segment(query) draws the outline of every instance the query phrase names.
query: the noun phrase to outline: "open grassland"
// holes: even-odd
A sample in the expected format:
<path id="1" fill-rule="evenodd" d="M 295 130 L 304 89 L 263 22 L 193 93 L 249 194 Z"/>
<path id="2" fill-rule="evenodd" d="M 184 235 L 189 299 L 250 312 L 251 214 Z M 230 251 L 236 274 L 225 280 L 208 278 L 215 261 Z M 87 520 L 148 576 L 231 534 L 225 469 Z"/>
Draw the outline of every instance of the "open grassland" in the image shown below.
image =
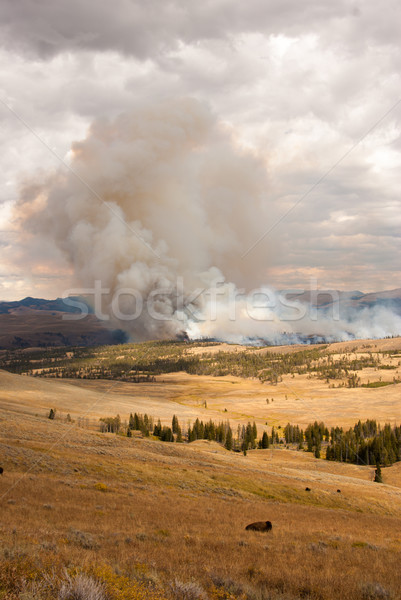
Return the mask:
<path id="1" fill-rule="evenodd" d="M 1 355 L 0 365 L 7 369 L 38 376 L 24 379 L 0 371 L 0 391 L 2 402 L 34 413 L 52 406 L 62 412 L 78 415 L 85 411 L 90 419 L 119 413 L 124 419 L 133 411 L 146 412 L 168 423 L 174 413 L 180 414 L 183 421 L 196 419 L 231 420 L 235 424 L 254 419 L 259 427 L 293 423 L 304 427 L 311 421 L 320 420 L 331 426 L 351 426 L 358 420 L 373 418 L 382 423 L 401 421 L 401 339 L 396 338 L 383 340 L 363 340 L 320 346 L 294 346 L 259 348 L 242 347 L 237 345 L 200 343 L 156 343 L 69 350 L 64 349 L 6 352 Z"/>
<path id="2" fill-rule="evenodd" d="M 140 598 L 280 599 L 317 598 L 322 599 L 399 598 L 401 586 L 401 496 L 399 464 L 384 470 L 384 486 L 372 482 L 373 468 L 316 460 L 309 453 L 275 449 L 250 451 L 247 455 L 229 453 L 215 443 L 199 441 L 189 445 L 167 444 L 139 437 L 128 438 L 81 429 L 74 423 L 70 424 L 3 408 L 0 412 L 2 464 L 5 472 L 0 479 L 1 518 L 0 539 L 0 598 L 14 599 L 57 598 L 62 580 L 81 572 L 104 585 L 111 599 Z M 245 525 L 256 520 L 271 520 L 274 528 L 269 535 L 244 531 Z"/>
<path id="3" fill-rule="evenodd" d="M 77 417 L 84 413 L 90 418 L 119 414 L 126 420 L 130 412 L 144 412 L 161 418 L 162 422 L 170 422 L 173 414 L 179 414 L 182 421 L 193 420 L 197 417 L 216 421 L 229 419 L 233 424 L 246 422 L 254 419 L 259 426 L 285 425 L 288 421 L 304 426 L 315 420 L 322 420 L 329 426 L 351 426 L 359 419 L 375 418 L 380 422 L 401 422 L 401 384 L 377 388 L 343 388 L 329 389 L 324 382 L 309 379 L 308 375 L 284 376 L 282 381 L 276 385 L 263 384 L 258 381 L 227 376 L 219 378 L 178 373 L 162 375 L 155 383 L 140 383 L 136 384 L 114 381 L 77 379 L 73 380 L 48 380 L 39 378 L 23 377 L 0 371 L 0 399 L 12 410 L 17 407 L 33 414 L 45 414 L 52 406 L 62 413 Z"/>
<path id="4" fill-rule="evenodd" d="M 126 420 L 130 412 L 145 412 L 169 424 L 174 413 L 183 424 L 198 418 L 217 421 L 229 419 L 232 426 L 255 419 L 260 430 L 288 422 L 304 425 L 318 419 L 329 425 L 353 425 L 359 418 L 401 422 L 400 384 L 391 382 L 399 370 L 399 340 L 353 342 L 351 346 L 316 347 L 317 354 L 305 356 L 305 363 L 281 375 L 276 384 L 253 377 L 198 375 L 180 371 L 158 373 L 155 381 L 132 382 L 100 379 L 31 377 L 0 371 L 0 457 L 4 473 L 0 478 L 1 521 L 0 528 L 0 600 L 133 600 L 137 599 L 206 600 L 309 600 L 401 598 L 401 462 L 382 470 L 384 484 L 373 483 L 374 468 L 315 459 L 311 453 L 281 448 L 248 451 L 247 455 L 230 452 L 215 443 L 202 440 L 190 444 L 164 443 L 134 433 L 133 438 L 96 431 L 99 417 L 120 414 Z M 185 347 L 185 353 L 197 356 L 227 354 L 273 354 L 276 361 L 277 349 L 221 348 L 204 344 Z M 315 367 L 330 362 L 361 367 L 335 379 L 322 378 Z M 96 350 L 90 360 L 98 365 L 102 354 L 124 363 L 129 347 Z M 384 388 L 347 387 L 349 373 L 354 371 L 363 381 L 389 381 Z M 270 519 L 273 531 L 266 534 L 244 531 L 249 522 Z M 158 346 L 164 358 L 181 359 L 181 345 Z M 46 358 L 69 365 L 64 350 Z M 155 359 L 154 346 L 138 349 L 149 358 Z M 303 351 L 286 346 L 279 356 Z M 47 419 L 50 407 L 57 410 L 56 420 Z M 64 418 L 68 413 L 74 419 L 70 424 Z"/>

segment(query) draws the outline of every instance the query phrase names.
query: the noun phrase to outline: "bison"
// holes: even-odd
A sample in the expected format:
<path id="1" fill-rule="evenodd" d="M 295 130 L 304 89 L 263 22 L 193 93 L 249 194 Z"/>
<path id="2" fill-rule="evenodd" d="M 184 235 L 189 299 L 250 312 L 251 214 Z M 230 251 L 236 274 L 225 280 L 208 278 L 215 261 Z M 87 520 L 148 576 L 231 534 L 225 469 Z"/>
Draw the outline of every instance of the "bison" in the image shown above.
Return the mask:
<path id="1" fill-rule="evenodd" d="M 4 468 L 0 467 L 0 475 L 4 474 L 3 473 L 3 469 Z"/>
<path id="2" fill-rule="evenodd" d="M 341 493 L 341 490 L 339 489 L 337 489 L 337 493 Z"/>
<path id="3" fill-rule="evenodd" d="M 311 490 L 311 488 L 307 487 L 306 486 L 305 491 L 310 492 Z"/>
<path id="4" fill-rule="evenodd" d="M 255 522 L 248 525 L 247 525 L 245 529 L 248 530 L 263 532 L 271 531 L 272 529 L 272 523 L 269 521 L 263 521 L 261 522 Z"/>

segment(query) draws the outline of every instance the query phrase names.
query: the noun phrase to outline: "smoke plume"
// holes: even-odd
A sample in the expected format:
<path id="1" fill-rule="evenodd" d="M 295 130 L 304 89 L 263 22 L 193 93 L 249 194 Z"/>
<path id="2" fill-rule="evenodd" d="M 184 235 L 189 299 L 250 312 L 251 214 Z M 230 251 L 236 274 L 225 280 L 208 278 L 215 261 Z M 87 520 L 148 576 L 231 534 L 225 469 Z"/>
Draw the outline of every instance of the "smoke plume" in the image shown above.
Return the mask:
<path id="1" fill-rule="evenodd" d="M 298 302 L 289 307 L 277 294 L 262 286 L 266 280 L 270 237 L 243 258 L 240 257 L 262 236 L 274 219 L 274 206 L 269 203 L 265 162 L 254 153 L 238 146 L 232 133 L 220 124 L 207 107 L 192 98 L 173 102 L 137 106 L 132 112 L 113 119 L 94 121 L 85 140 L 72 144 L 70 169 L 62 167 L 39 182 L 25 184 L 18 209 L 23 229 L 31 232 L 36 240 L 50 240 L 67 258 L 73 269 L 77 287 L 86 295 L 96 289 L 102 300 L 94 299 L 97 308 L 111 324 L 127 331 L 133 340 L 170 338 L 185 330 L 192 337 L 207 336 L 239 341 L 260 338 L 276 342 L 300 334 L 325 334 L 335 337 L 369 334 L 388 335 L 401 332 L 401 322 L 388 314 L 367 315 L 371 324 L 366 327 L 366 316 L 360 315 L 357 320 L 334 320 L 321 312 L 316 319 L 301 314 L 303 309 Z M 254 288 L 260 288 L 258 294 L 249 294 Z"/>

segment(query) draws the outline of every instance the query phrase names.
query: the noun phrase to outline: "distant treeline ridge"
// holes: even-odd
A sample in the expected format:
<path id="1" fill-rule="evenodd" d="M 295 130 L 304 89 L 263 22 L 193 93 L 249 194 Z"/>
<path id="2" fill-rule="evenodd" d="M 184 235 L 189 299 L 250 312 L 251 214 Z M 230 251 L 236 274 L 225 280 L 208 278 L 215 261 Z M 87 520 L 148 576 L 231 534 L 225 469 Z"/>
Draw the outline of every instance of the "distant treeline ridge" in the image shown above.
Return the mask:
<path id="1" fill-rule="evenodd" d="M 287 424 L 284 429 L 272 426 L 270 434 L 264 430 L 259 439 L 256 422 L 239 425 L 234 432 L 228 421 L 216 423 L 211 420 L 204 422 L 198 418 L 184 429 L 180 424 L 175 414 L 172 419 L 171 426 L 162 425 L 160 419 L 155 422 L 154 417 L 131 412 L 128 423 L 123 424 L 119 416 L 100 419 L 100 431 L 124 434 L 131 438 L 133 431 L 139 431 L 146 437 L 152 435 L 166 442 L 189 443 L 201 439 L 218 442 L 228 450 L 245 453 L 250 449 L 266 449 L 273 446 L 286 444 L 313 453 L 316 458 L 321 458 L 324 449 L 326 460 L 366 465 L 374 465 L 389 466 L 401 459 L 401 426 L 386 424 L 382 426 L 374 420 L 360 421 L 347 430 L 341 427 L 326 427 L 324 422 L 309 424 L 304 431 L 297 425 Z"/>

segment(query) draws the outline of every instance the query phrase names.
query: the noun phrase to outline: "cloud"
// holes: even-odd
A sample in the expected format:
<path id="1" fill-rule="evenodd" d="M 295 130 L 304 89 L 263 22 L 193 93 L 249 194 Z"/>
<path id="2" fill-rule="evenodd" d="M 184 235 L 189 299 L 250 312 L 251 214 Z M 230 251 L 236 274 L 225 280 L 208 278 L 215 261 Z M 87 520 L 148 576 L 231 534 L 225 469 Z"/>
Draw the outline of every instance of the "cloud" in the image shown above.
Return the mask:
<path id="1" fill-rule="evenodd" d="M 318 273 L 323 285 L 368 289 L 391 287 L 398 276 L 401 253 L 399 231 L 400 107 L 392 111 L 361 143 L 357 143 L 384 115 L 399 98 L 400 72 L 398 24 L 400 9 L 396 1 L 387 2 L 385 10 L 371 0 L 362 3 L 346 1 L 266 2 L 260 0 L 244 3 L 221 0 L 214 2 L 138 2 L 119 0 L 111 4 L 24 0 L 13 2 L 7 0 L 0 5 L 1 39 L 0 68 L 6 75 L 1 93 L 13 109 L 68 163 L 71 140 L 82 139 L 93 120 L 112 120 L 122 112 L 132 113 L 158 98 L 169 106 L 179 98 L 191 96 L 208 105 L 226 127 L 236 146 L 255 154 L 266 172 L 268 182 L 262 193 L 265 213 L 259 213 L 254 226 L 261 234 L 290 209 L 337 161 L 355 146 L 346 159 L 290 212 L 259 245 L 255 260 L 259 264 L 260 278 L 282 287 L 294 282 L 304 285 L 309 273 Z M 17 197 L 21 180 L 40 170 L 58 169 L 58 161 L 5 106 L 0 109 L 3 136 L 0 142 L 3 177 L 0 186 L 0 202 Z M 7 264 L 11 274 L 12 254 L 20 255 L 19 245 L 14 236 Z M 216 199 L 216 211 L 224 218 L 224 200 Z M 60 287 L 48 287 L 48 295 L 59 295 Z M 0 228 L 7 230 L 11 227 L 0 214 Z"/>
<path id="2" fill-rule="evenodd" d="M 62 52 L 99 51 L 114 51 L 142 59 L 155 58 L 179 47 L 180 43 L 195 44 L 201 41 L 228 39 L 244 33 L 261 32 L 267 36 L 279 32 L 288 36 L 296 36 L 307 30 L 323 37 L 327 44 L 337 45 L 340 40 L 350 46 L 367 46 L 373 42 L 385 44 L 398 44 L 398 30 L 399 4 L 394 0 L 388 1 L 385 10 L 377 10 L 377 4 L 371 0 L 360 5 L 344 0 L 334 2 L 327 0 L 306 0 L 300 4 L 294 0 L 265 2 L 260 0 L 244 3 L 238 3 L 227 0 L 217 0 L 199 3 L 194 0 L 184 3 L 174 0 L 151 0 L 145 3 L 134 0 L 116 0 L 112 3 L 99 3 L 95 0 L 62 2 L 50 0 L 21 0 L 17 3 L 10 0 L 5 0 L 1 5 L 0 15 L 3 44 L 20 52 L 32 53 L 41 58 L 48 58 Z"/>
<path id="3" fill-rule="evenodd" d="M 298 31 L 302 23 L 317 24 L 328 18 L 337 17 L 343 13 L 344 3 L 305 1 L 301 6 L 295 2 L 270 2 L 268 6 L 263 0 L 258 0 L 244 5 L 222 0 L 200 3 L 193 0 L 184 4 L 176 0 L 154 0 L 144 3 L 137 0 L 117 0 L 112 4 L 100 4 L 94 0 L 83 3 L 78 0 L 72 0 L 68 3 L 43 0 L 39 3 L 32 0 L 22 0 L 18 3 L 7 0 L 1 4 L 0 14 L 3 43 L 19 51 L 32 52 L 41 58 L 51 57 L 62 52 L 88 50 L 100 51 L 111 50 L 141 58 L 153 57 L 178 47 L 180 42 L 193 43 L 207 39 L 219 39 L 239 33 L 264 29 L 267 34 L 278 28 L 285 31 Z"/>

